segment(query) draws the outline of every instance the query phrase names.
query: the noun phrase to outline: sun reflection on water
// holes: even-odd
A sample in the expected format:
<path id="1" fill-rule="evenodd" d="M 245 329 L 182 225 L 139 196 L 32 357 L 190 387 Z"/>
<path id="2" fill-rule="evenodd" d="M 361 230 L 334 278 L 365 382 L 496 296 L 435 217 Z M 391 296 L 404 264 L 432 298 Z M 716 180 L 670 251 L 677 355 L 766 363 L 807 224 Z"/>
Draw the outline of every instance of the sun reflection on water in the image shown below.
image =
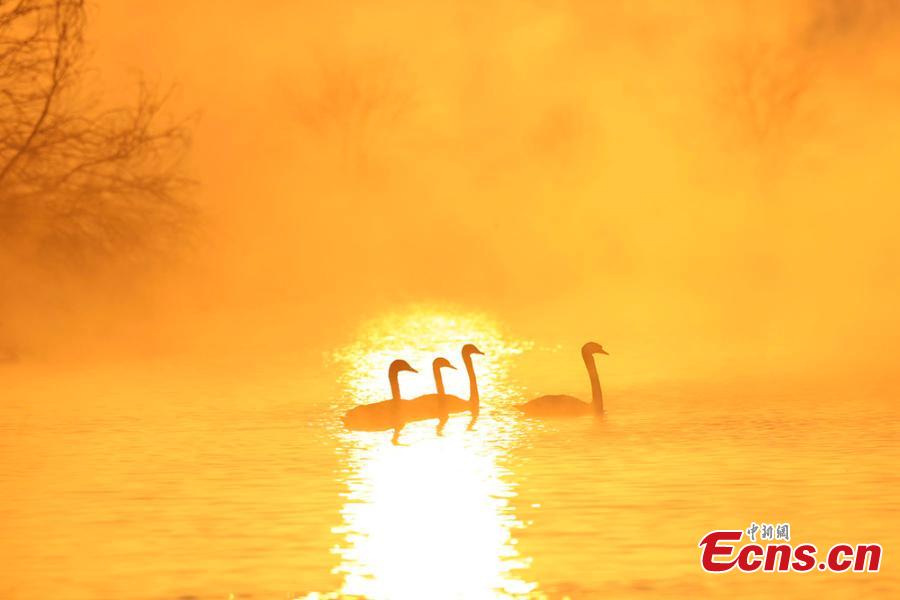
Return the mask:
<path id="1" fill-rule="evenodd" d="M 493 321 L 482 315 L 448 313 L 422 309 L 403 315 L 388 316 L 370 324 L 355 343 L 335 353 L 335 360 L 344 366 L 343 385 L 356 404 L 388 399 L 387 367 L 394 358 L 404 358 L 420 371 L 401 380 L 401 393 L 405 399 L 435 391 L 430 366 L 433 357 L 447 356 L 460 370 L 445 372 L 447 391 L 467 399 L 468 383 L 459 354 L 463 343 L 474 342 L 486 355 L 475 359 L 483 412 L 473 431 L 466 431 L 468 415 L 452 417 L 443 437 L 436 436 L 434 421 L 411 424 L 402 431 L 402 446 L 391 446 L 389 433 L 340 432 L 346 489 L 341 525 L 336 531 L 343 540 L 335 550 L 340 558 L 339 572 L 343 577 L 342 594 L 376 599 L 467 598 L 521 597 L 531 594 L 536 586 L 517 575 L 529 562 L 517 553 L 513 533 L 519 524 L 508 501 L 515 493 L 503 465 L 516 429 L 492 408 L 510 399 L 514 391 L 507 376 L 510 357 L 522 352 L 528 343 L 506 339 Z"/>

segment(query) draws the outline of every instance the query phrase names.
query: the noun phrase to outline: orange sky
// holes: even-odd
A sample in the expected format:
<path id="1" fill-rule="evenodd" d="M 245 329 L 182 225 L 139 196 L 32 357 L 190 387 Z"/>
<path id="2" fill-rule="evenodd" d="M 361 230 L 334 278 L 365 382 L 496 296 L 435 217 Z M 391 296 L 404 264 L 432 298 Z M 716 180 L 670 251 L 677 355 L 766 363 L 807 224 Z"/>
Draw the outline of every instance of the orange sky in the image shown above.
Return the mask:
<path id="1" fill-rule="evenodd" d="M 891 369 L 898 336 L 898 181 L 893 175 L 900 145 L 900 80 L 895 59 L 900 46 L 900 11 L 886 2 L 661 2 L 350 2 L 332 3 L 121 1 L 94 3 L 89 33 L 98 80 L 115 100 L 140 73 L 176 87 L 172 109 L 199 114 L 190 168 L 199 181 L 204 220 L 193 254 L 141 308 L 160 347 L 181 336 L 235 340 L 249 347 L 300 343 L 323 349 L 369 315 L 410 302 L 452 303 L 496 315 L 521 334 L 549 343 L 574 343 L 592 337 L 621 352 L 632 376 L 702 376 L 709 373 Z"/>

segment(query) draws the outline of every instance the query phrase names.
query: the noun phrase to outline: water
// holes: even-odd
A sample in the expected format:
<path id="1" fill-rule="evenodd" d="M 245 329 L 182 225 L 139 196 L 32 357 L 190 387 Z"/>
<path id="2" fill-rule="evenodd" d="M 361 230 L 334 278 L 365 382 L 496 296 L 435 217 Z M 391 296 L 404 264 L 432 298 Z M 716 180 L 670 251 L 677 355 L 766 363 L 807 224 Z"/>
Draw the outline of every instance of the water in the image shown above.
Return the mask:
<path id="1" fill-rule="evenodd" d="M 0 371 L 6 389 L 0 407 L 0 565 L 0 599 L 301 598 L 572 598 L 790 595 L 794 597 L 897 597 L 900 585 L 893 555 L 900 539 L 898 425 L 890 397 L 827 397 L 808 393 L 763 394 L 735 386 L 712 388 L 607 385 L 608 413 L 603 420 L 523 421 L 511 406 L 539 388 L 516 375 L 515 364 L 540 351 L 526 341 L 509 339 L 488 319 L 463 315 L 441 318 L 426 314 L 380 320 L 318 368 L 299 373 L 288 361 L 268 368 L 213 370 L 149 364 L 51 371 L 25 366 Z M 406 397 L 430 390 L 428 361 L 438 352 L 457 362 L 461 338 L 478 343 L 488 356 L 476 358 L 484 412 L 470 432 L 466 415 L 453 417 L 440 438 L 429 421 L 405 427 L 398 448 L 390 444 L 390 433 L 355 433 L 341 430 L 337 416 L 352 405 L 387 397 L 386 365 L 400 347 L 421 374 L 400 381 Z M 793 543 L 881 542 L 885 550 L 880 574 L 704 574 L 699 567 L 698 540 L 711 529 L 745 528 L 751 522 L 790 522 Z M 466 381 L 462 373 L 447 378 L 448 390 L 466 396 Z M 575 368 L 568 391 L 588 393 Z M 580 360 L 561 353 L 560 363 Z"/>

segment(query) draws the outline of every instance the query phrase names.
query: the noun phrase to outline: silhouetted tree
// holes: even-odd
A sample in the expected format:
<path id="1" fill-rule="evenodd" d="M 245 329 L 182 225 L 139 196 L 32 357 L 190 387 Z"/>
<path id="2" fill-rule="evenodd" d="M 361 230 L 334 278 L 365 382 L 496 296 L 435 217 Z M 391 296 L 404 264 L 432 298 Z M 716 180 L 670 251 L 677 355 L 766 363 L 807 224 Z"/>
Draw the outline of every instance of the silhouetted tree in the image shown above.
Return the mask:
<path id="1" fill-rule="evenodd" d="M 51 264 L 78 261 L 82 266 L 105 260 L 140 257 L 169 246 L 191 220 L 193 212 L 184 192 L 190 185 L 180 166 L 189 143 L 189 131 L 183 123 L 160 124 L 164 98 L 143 83 L 133 105 L 107 108 L 84 92 L 84 50 L 85 0 L 0 0 L 0 241 L 19 255 Z"/>
<path id="2" fill-rule="evenodd" d="M 729 66 L 730 74 L 727 94 L 745 140 L 755 147 L 766 147 L 770 150 L 784 143 L 786 138 L 795 133 L 804 98 L 808 94 L 814 78 L 814 65 L 807 53 L 795 48 L 752 43 L 741 46 L 733 56 L 734 60 Z"/>
<path id="3" fill-rule="evenodd" d="M 413 105 L 412 93 L 402 84 L 396 65 L 388 59 L 359 60 L 330 58 L 321 60 L 316 73 L 307 79 L 299 93 L 297 114 L 299 121 L 321 145 L 336 144 L 344 167 L 364 171 L 373 147 L 384 146 Z"/>

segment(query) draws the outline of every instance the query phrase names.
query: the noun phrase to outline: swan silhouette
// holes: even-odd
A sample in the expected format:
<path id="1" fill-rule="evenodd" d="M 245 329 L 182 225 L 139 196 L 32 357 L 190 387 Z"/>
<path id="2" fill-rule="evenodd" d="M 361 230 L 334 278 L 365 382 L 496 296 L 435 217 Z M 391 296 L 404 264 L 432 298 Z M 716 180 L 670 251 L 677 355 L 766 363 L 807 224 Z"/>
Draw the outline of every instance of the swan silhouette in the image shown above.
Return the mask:
<path id="1" fill-rule="evenodd" d="M 442 418 L 442 410 L 449 414 L 470 411 L 472 415 L 472 425 L 478 416 L 480 409 L 480 401 L 472 357 L 472 355 L 484 355 L 474 344 L 464 344 L 461 354 L 469 380 L 469 400 L 467 401 L 455 395 L 444 393 L 442 381 L 436 393 L 426 394 L 415 398 L 405 403 L 404 413 L 408 421 L 426 420 L 433 418 Z M 436 384 L 439 376 L 436 369 L 435 374 Z"/>
<path id="2" fill-rule="evenodd" d="M 436 388 L 438 421 L 437 430 L 438 435 L 442 435 L 444 427 L 449 418 L 448 396 L 446 395 L 441 373 L 442 368 L 456 369 L 446 358 L 439 357 L 433 360 L 433 374 Z"/>
<path id="3" fill-rule="evenodd" d="M 394 429 L 392 443 L 398 444 L 399 434 L 405 424 L 404 413 L 404 405 L 409 403 L 401 399 L 398 376 L 403 371 L 417 373 L 405 360 L 398 359 L 393 361 L 390 365 L 388 373 L 392 399 L 364 405 L 358 406 L 348 411 L 342 418 L 344 425 L 349 429 L 357 431 L 380 431 Z"/>
<path id="4" fill-rule="evenodd" d="M 586 415 L 592 413 L 599 415 L 603 413 L 603 400 L 601 388 L 594 358 L 595 354 L 609 355 L 600 344 L 588 342 L 581 349 L 582 356 L 590 377 L 592 393 L 592 403 L 587 403 L 569 395 L 547 395 L 536 398 L 518 406 L 526 415 L 538 417 L 570 417 Z"/>

